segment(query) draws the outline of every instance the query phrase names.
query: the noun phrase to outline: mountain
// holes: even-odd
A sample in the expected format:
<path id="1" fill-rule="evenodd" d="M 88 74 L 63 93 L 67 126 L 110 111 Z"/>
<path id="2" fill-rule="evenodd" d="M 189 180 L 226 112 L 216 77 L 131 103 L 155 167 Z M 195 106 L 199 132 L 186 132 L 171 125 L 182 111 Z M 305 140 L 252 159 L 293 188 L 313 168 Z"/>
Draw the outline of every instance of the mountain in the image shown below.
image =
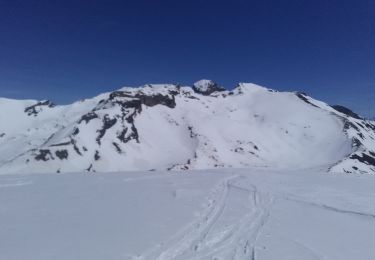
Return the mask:
<path id="1" fill-rule="evenodd" d="M 265 167 L 283 169 L 300 169 L 318 166 L 326 167 L 331 172 L 360 173 L 375 173 L 375 122 L 364 119 L 347 108 L 340 106 L 331 106 L 299 92 L 279 92 L 253 84 L 241 83 L 233 90 L 228 90 L 209 80 L 200 80 L 191 87 L 168 84 L 156 84 L 133 88 L 126 87 L 110 93 L 105 93 L 91 99 L 82 100 L 69 105 L 56 105 L 49 101 L 20 100 L 0 99 L 0 173 L 61 172 L 151 170 L 185 170 L 189 169 Z"/>

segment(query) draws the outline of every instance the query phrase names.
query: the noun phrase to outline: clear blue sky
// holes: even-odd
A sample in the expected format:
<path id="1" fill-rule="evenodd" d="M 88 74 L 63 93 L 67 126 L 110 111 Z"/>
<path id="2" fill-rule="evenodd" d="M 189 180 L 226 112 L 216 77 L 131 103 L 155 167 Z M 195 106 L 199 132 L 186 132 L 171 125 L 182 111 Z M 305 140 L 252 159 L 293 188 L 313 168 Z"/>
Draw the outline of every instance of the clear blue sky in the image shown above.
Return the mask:
<path id="1" fill-rule="evenodd" d="M 42 1 L 0 0 L 0 97 L 50 99 L 58 103 L 66 103 L 103 92 L 113 90 L 125 85 L 134 86 L 146 83 L 172 83 L 191 84 L 200 78 L 210 78 L 227 87 L 233 87 L 238 82 L 252 82 L 279 90 L 293 90 L 304 91 L 315 97 L 334 104 L 343 104 L 366 116 L 375 116 L 375 1 L 322 0 L 250 1 L 218 1 L 202 0 L 144 1 L 140 0 L 128 1 L 86 1 L 54 0 Z"/>

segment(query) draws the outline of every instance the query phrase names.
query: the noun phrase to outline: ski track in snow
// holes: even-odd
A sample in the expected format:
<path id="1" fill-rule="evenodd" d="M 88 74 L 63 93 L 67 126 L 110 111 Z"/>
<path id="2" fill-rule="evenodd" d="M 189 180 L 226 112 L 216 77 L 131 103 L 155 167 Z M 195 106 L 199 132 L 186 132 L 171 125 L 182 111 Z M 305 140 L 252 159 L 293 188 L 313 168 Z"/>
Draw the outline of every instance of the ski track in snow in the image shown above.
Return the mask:
<path id="1" fill-rule="evenodd" d="M 322 255 L 318 251 L 314 249 L 309 246 L 306 245 L 299 241 L 295 240 L 294 239 L 293 243 L 304 250 L 315 259 L 318 260 L 329 260 L 331 259 L 327 257 Z"/>
<path id="2" fill-rule="evenodd" d="M 251 182 L 251 179 L 240 174 L 234 174 L 225 179 L 211 191 L 211 195 L 208 199 L 208 205 L 204 212 L 192 223 L 189 224 L 179 231 L 167 241 L 159 244 L 140 255 L 131 257 L 134 260 L 146 260 L 150 259 L 165 260 L 201 260 L 205 259 L 218 260 L 223 260 L 230 259 L 235 260 L 244 259 L 257 260 L 257 249 L 262 250 L 261 246 L 257 244 L 257 240 L 264 226 L 267 222 L 271 214 L 272 206 L 275 202 L 285 200 L 303 204 L 310 207 L 317 207 L 321 209 L 331 211 L 340 214 L 347 214 L 358 217 L 374 219 L 375 215 L 369 213 L 346 209 L 341 208 L 307 200 L 303 200 L 290 194 L 289 195 L 277 192 L 271 194 L 269 190 L 259 190 L 259 186 Z M 288 238 L 289 241 L 306 253 L 306 255 L 314 259 L 325 260 L 331 259 L 312 247 L 300 241 Z M 224 222 L 229 220 L 230 224 Z"/>
<path id="3" fill-rule="evenodd" d="M 212 191 L 212 196 L 209 200 L 208 210 L 194 222 L 184 228 L 180 231 L 168 241 L 152 249 L 141 256 L 133 257 L 133 259 L 156 259 L 161 260 L 184 259 L 234 259 L 256 259 L 256 242 L 259 233 L 269 217 L 269 212 L 273 199 L 269 194 L 258 191 L 256 187 L 250 183 L 246 183 L 247 179 L 238 175 L 234 175 L 226 179 Z M 226 218 L 233 218 L 230 225 L 220 225 Z M 240 200 L 241 204 L 233 206 L 230 202 L 232 200 Z M 235 213 L 231 217 L 231 212 Z"/>
<path id="4" fill-rule="evenodd" d="M 310 201 L 307 201 L 295 198 L 289 197 L 285 197 L 284 199 L 298 203 L 301 203 L 306 205 L 320 208 L 326 210 L 332 211 L 338 213 L 348 214 L 356 216 L 369 218 L 374 219 L 375 219 L 375 215 L 370 213 L 356 211 L 352 210 L 342 209 L 332 206 L 324 204 L 314 202 Z"/>
<path id="5" fill-rule="evenodd" d="M 370 177 L 337 176 L 306 173 L 303 177 L 288 171 L 282 173 L 269 171 L 226 170 L 216 172 L 183 174 L 163 173 L 88 174 L 84 175 L 64 174 L 53 176 L 1 176 L 0 181 L 0 190 L 3 206 L 0 212 L 3 248 L 0 252 L 0 259 L 21 260 L 29 251 L 37 255 L 32 259 L 51 259 L 49 253 L 60 259 L 121 259 L 144 260 L 242 260 L 279 259 L 324 260 L 355 259 L 359 252 L 360 259 L 373 259 L 374 215 L 372 188 L 374 183 Z M 152 213 L 170 203 L 177 205 L 158 215 Z M 27 233 L 39 238 L 41 242 L 19 239 Z M 60 215 L 63 215 L 64 231 L 55 224 Z M 12 245 L 19 243 L 24 246 L 23 252 L 13 251 Z M 41 250 L 48 241 L 52 241 L 48 253 Z M 172 222 L 181 215 L 187 218 L 177 224 Z M 96 210 L 97 206 L 112 214 L 100 216 L 101 210 Z M 75 234 L 77 222 L 83 227 Z M 148 239 L 148 230 L 156 235 Z M 74 246 L 74 250 L 66 251 L 66 246 Z M 123 210 L 118 211 L 119 204 L 124 203 Z M 181 197 L 175 195 L 179 190 L 183 191 Z M 79 241 L 88 241 L 83 248 Z M 92 238 L 91 234 L 97 234 L 97 238 Z M 135 239 L 137 247 L 131 244 Z M 28 248 L 29 243 L 36 248 Z M 96 247 L 100 250 L 91 253 Z M 49 235 L 54 230 L 54 237 Z M 51 197 L 45 200 L 46 194 Z"/>
<path id="6" fill-rule="evenodd" d="M 170 177 L 170 176 L 166 175 L 168 176 L 161 176 L 158 175 L 154 176 L 146 176 L 140 177 L 124 178 L 123 181 L 126 182 L 133 182 L 147 180 L 164 179 Z"/>
<path id="7" fill-rule="evenodd" d="M 5 179 L 2 179 L 0 182 L 0 188 L 15 187 L 24 186 L 33 184 L 33 182 L 32 181 L 25 178 L 9 178 Z"/>

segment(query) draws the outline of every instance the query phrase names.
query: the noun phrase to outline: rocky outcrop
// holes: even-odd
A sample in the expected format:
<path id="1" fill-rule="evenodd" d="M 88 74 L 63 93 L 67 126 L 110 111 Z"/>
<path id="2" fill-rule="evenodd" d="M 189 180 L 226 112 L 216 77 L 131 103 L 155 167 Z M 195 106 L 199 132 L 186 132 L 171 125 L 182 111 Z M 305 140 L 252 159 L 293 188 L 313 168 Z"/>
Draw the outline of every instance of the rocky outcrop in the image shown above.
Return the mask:
<path id="1" fill-rule="evenodd" d="M 357 114 L 348 108 L 345 107 L 340 105 L 332 105 L 331 107 L 340 112 L 347 115 L 348 116 L 358 119 L 364 119 L 361 117 Z"/>
<path id="2" fill-rule="evenodd" d="M 204 95 L 210 95 L 215 92 L 219 92 L 227 90 L 226 89 L 218 85 L 218 84 L 211 80 L 202 80 L 195 82 L 193 86 L 193 89 L 196 93 Z"/>
<path id="3" fill-rule="evenodd" d="M 55 107 L 55 104 L 48 100 L 44 101 L 41 101 L 31 106 L 25 108 L 24 112 L 29 116 L 36 116 L 42 111 L 44 107 L 52 108 Z"/>

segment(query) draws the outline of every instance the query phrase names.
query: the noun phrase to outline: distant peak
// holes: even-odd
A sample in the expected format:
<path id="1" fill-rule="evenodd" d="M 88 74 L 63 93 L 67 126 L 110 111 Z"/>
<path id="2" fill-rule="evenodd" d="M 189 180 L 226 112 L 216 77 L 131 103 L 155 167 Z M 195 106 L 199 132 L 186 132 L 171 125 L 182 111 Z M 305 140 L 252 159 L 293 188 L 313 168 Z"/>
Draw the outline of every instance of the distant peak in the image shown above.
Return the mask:
<path id="1" fill-rule="evenodd" d="M 226 89 L 220 86 L 215 82 L 211 80 L 205 79 L 203 79 L 198 81 L 193 84 L 193 90 L 197 93 L 204 95 L 209 95 L 217 91 L 225 91 Z"/>
<path id="2" fill-rule="evenodd" d="M 234 91 L 240 93 L 250 93 L 259 91 L 263 91 L 276 92 L 275 90 L 269 89 L 253 83 L 239 83 L 237 87 L 236 87 Z"/>
<path id="3" fill-rule="evenodd" d="M 335 109 L 335 110 L 345 114 L 356 119 L 362 119 L 360 120 L 364 119 L 356 113 L 354 112 L 350 109 L 341 105 L 332 105 L 331 107 Z"/>

